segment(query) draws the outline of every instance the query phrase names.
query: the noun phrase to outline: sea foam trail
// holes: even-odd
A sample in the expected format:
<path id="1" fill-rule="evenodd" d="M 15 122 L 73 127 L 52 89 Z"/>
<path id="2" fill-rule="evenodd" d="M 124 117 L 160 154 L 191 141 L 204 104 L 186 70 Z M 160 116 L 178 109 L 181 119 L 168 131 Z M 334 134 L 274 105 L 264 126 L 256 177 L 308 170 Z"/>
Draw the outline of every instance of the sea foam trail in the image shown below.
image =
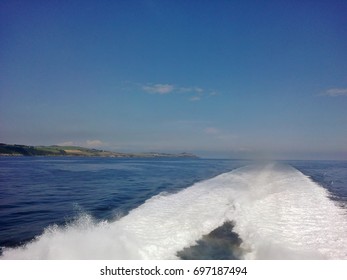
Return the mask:
<path id="1" fill-rule="evenodd" d="M 277 164 L 268 164 L 243 167 L 196 184 L 175 194 L 161 194 L 153 197 L 127 215 L 114 222 L 93 222 L 89 216 L 83 216 L 74 224 L 64 227 L 50 227 L 39 237 L 22 247 L 4 250 L 2 259 L 175 259 L 177 252 L 196 243 L 199 239 L 227 221 L 233 221 L 235 231 L 243 241 L 241 245 L 246 259 L 347 259 L 347 221 L 346 212 L 329 199 L 327 191 L 294 168 Z"/>

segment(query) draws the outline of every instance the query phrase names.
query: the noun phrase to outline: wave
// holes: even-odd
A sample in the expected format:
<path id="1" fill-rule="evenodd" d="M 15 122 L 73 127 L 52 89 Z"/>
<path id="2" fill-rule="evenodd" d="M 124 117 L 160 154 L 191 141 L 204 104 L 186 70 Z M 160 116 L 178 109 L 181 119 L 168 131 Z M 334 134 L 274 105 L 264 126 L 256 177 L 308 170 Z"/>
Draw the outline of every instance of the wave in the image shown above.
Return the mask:
<path id="1" fill-rule="evenodd" d="M 232 230 L 241 238 L 242 259 L 347 259 L 347 219 L 346 212 L 329 199 L 327 191 L 297 170 L 289 166 L 274 163 L 263 165 L 252 165 L 236 169 L 208 180 L 197 183 L 175 194 L 162 193 L 151 198 L 125 216 L 111 222 L 104 221 L 100 222 L 94 221 L 89 215 L 83 215 L 75 222 L 64 227 L 52 226 L 46 229 L 43 234 L 21 247 L 3 249 L 2 259 L 177 259 L 177 252 L 196 244 L 199 239 L 231 220 L 233 224 Z"/>

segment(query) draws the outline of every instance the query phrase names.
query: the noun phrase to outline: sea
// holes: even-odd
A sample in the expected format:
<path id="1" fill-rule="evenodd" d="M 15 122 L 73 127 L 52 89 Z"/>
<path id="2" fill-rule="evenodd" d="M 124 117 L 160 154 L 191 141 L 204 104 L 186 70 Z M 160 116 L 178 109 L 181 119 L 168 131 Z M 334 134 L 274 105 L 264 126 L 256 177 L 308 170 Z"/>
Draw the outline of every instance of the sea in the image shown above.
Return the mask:
<path id="1" fill-rule="evenodd" d="M 0 157 L 0 259 L 95 259 L 148 260 L 197 259 L 214 260 L 231 259 L 235 260 L 264 259 L 347 259 L 347 161 L 286 161 L 268 162 L 237 160 L 178 158 L 137 158 L 37 157 Z"/>

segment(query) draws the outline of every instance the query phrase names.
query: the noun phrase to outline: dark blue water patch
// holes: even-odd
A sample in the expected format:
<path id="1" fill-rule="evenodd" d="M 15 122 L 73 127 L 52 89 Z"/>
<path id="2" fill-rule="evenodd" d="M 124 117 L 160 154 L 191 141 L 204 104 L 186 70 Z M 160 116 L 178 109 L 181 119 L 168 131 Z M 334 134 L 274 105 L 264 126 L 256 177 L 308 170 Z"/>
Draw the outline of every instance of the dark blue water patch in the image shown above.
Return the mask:
<path id="1" fill-rule="evenodd" d="M 20 244 L 41 234 L 51 224 L 63 225 L 72 221 L 83 213 L 87 213 L 97 220 L 114 220 L 117 216 L 126 214 L 153 196 L 163 192 L 175 192 L 190 186 L 196 182 L 210 178 L 246 164 L 240 161 L 220 160 L 178 159 L 132 159 L 53 157 L 23 157 L 21 158 L 0 158 L 0 246 L 12 246 Z"/>
<path id="2" fill-rule="evenodd" d="M 200 240 L 198 240 L 196 245 L 186 248 L 176 254 L 180 259 L 187 260 L 236 260 L 241 259 L 243 252 L 240 246 L 242 244 L 242 240 L 240 238 L 237 233 L 233 232 L 233 222 L 225 222 L 223 225 L 217 228 L 207 235 L 203 236 Z"/>

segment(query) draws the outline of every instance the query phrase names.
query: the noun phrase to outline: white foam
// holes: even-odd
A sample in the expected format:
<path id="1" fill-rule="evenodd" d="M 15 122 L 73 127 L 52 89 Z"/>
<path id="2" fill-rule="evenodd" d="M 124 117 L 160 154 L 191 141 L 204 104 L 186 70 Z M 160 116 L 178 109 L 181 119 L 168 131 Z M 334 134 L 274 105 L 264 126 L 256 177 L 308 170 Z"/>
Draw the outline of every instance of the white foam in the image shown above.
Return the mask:
<path id="1" fill-rule="evenodd" d="M 244 257 L 250 259 L 326 259 L 347 259 L 347 219 L 345 210 L 338 207 L 327 196 L 327 192 L 296 169 L 274 164 L 243 167 L 196 184 L 175 194 L 162 194 L 153 197 L 127 215 L 114 222 L 95 222 L 88 216 L 83 216 L 74 224 L 64 227 L 51 227 L 35 240 L 22 247 L 11 249 L 5 249 L 2 258 L 7 259 L 175 259 L 177 251 L 192 245 L 203 236 L 230 219 L 235 223 L 234 231 L 238 233 L 243 241 L 242 246 L 245 251 Z"/>
<path id="2" fill-rule="evenodd" d="M 239 173 L 242 180 L 246 182 L 235 204 L 234 218 L 236 222 L 234 229 L 244 241 L 243 247 L 249 251 L 245 258 L 254 259 L 347 259 L 347 216 L 345 210 L 338 207 L 332 200 L 328 199 L 328 192 L 295 169 L 288 166 L 274 165 L 268 165 L 264 168 L 256 167 L 248 167 L 237 170 L 234 174 Z"/>

